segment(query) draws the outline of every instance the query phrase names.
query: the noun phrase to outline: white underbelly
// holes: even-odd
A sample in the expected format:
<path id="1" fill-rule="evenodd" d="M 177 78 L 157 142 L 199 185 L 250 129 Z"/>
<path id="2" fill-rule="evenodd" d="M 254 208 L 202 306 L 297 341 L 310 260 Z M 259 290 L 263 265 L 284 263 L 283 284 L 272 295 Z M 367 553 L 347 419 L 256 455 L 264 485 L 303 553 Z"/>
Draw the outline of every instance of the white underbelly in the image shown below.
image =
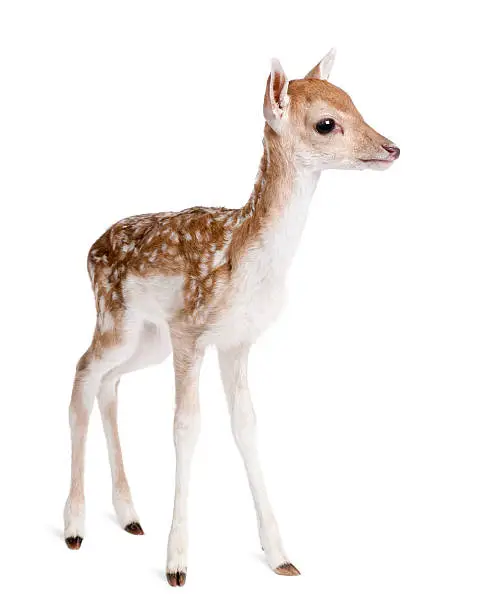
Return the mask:
<path id="1" fill-rule="evenodd" d="M 249 273 L 237 279 L 226 297 L 206 323 L 202 325 L 202 334 L 198 341 L 202 346 L 213 345 L 223 348 L 254 342 L 265 329 L 272 323 L 279 313 L 284 300 L 284 278 L 259 278 Z M 158 325 L 165 325 L 183 306 L 183 277 L 156 277 L 142 278 L 131 276 L 124 285 L 125 300 L 132 317 L 140 321 L 150 321 Z"/>

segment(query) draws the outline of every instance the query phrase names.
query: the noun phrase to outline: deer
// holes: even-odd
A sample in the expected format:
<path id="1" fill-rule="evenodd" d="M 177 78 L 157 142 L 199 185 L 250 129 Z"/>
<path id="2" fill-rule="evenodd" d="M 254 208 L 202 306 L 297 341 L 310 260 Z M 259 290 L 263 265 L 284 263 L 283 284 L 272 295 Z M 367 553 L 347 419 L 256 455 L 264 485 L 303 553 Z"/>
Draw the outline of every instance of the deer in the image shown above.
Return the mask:
<path id="1" fill-rule="evenodd" d="M 166 578 L 171 587 L 186 584 L 188 540 L 188 504 L 191 464 L 200 428 L 198 381 L 205 349 L 212 345 L 217 349 L 221 377 L 229 409 L 232 433 L 243 461 L 256 512 L 260 542 L 269 566 L 279 575 L 292 576 L 301 574 L 285 551 L 265 485 L 256 445 L 256 419 L 248 385 L 247 366 L 250 349 L 264 330 L 274 321 L 282 307 L 287 272 L 302 235 L 310 203 L 323 169 L 388 169 L 401 154 L 398 147 L 366 123 L 347 93 L 328 81 L 334 60 L 333 48 L 304 78 L 289 81 L 279 61 L 273 58 L 266 86 L 263 108 L 265 121 L 262 156 L 253 190 L 245 206 L 236 209 L 195 207 L 177 212 L 142 214 L 124 219 L 111 226 L 91 247 L 87 262 L 96 304 L 96 326 L 90 346 L 77 363 L 69 411 L 71 438 L 71 485 L 64 511 L 64 538 L 69 549 L 78 550 L 83 542 L 85 515 L 84 480 L 85 447 L 89 421 L 95 399 L 99 407 L 107 445 L 112 481 L 112 500 L 120 526 L 131 535 L 144 535 L 124 469 L 117 419 L 119 382 L 124 374 L 162 362 L 172 353 L 175 377 L 175 401 L 173 435 L 176 461 L 174 507 L 167 549 Z"/>

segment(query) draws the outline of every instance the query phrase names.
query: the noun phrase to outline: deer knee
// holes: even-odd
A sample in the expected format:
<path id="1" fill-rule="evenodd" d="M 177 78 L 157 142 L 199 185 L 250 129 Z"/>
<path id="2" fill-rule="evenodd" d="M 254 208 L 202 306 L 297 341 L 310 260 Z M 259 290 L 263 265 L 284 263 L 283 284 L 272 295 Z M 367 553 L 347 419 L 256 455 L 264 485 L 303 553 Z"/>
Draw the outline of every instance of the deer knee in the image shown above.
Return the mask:
<path id="1" fill-rule="evenodd" d="M 174 443 L 177 448 L 194 445 L 200 429 L 200 415 L 198 410 L 177 410 L 174 421 Z"/>

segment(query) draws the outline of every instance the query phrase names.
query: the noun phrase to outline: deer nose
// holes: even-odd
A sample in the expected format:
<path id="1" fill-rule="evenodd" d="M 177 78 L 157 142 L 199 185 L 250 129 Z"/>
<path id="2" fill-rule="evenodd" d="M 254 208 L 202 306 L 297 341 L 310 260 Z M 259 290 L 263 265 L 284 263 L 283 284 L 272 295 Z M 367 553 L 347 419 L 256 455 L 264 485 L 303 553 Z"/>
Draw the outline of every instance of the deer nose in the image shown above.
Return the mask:
<path id="1" fill-rule="evenodd" d="M 383 148 L 390 153 L 390 159 L 393 160 L 397 160 L 400 155 L 400 150 L 397 146 L 393 145 L 382 145 Z"/>

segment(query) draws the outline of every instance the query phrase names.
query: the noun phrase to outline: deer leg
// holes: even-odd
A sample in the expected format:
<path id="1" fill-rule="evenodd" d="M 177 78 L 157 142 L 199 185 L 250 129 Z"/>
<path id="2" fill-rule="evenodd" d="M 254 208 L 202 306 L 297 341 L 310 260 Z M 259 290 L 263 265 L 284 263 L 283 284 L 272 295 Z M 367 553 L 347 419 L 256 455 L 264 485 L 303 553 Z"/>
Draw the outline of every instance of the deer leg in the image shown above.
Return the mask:
<path id="1" fill-rule="evenodd" d="M 143 530 L 134 507 L 130 489 L 124 467 L 117 420 L 117 391 L 121 376 L 127 373 L 135 371 L 163 361 L 171 353 L 171 344 L 168 332 L 153 325 L 147 324 L 144 329 L 135 354 L 127 361 L 110 372 L 103 378 L 98 395 L 98 403 L 100 410 L 107 444 L 112 480 L 112 501 L 121 527 L 131 534 L 138 535 L 143 535 Z"/>
<path id="2" fill-rule="evenodd" d="M 112 501 L 121 527 L 130 533 L 137 535 L 144 535 L 139 519 L 134 507 L 130 490 L 124 467 L 117 422 L 117 391 L 120 380 L 118 373 L 104 376 L 98 395 L 98 403 L 102 419 L 103 429 L 106 437 L 109 460 L 112 478 Z"/>
<path id="3" fill-rule="evenodd" d="M 256 511 L 261 543 L 269 564 L 276 573 L 283 575 L 296 575 L 300 573 L 289 561 L 284 551 L 278 527 L 268 498 L 257 451 L 256 436 L 256 421 L 248 386 L 247 375 L 247 366 L 249 350 L 248 345 L 226 350 L 219 350 L 219 360 L 222 379 L 229 406 L 232 430 L 236 443 L 242 457 L 245 467 Z"/>
<path id="4" fill-rule="evenodd" d="M 185 585 L 187 566 L 188 526 L 188 518 L 187 514 L 189 481 L 192 458 L 200 427 L 200 418 L 198 388 L 200 368 L 203 354 L 197 350 L 195 340 L 191 338 L 186 338 L 172 333 L 176 394 L 176 404 L 174 420 L 174 439 L 176 458 L 175 495 L 172 523 L 169 536 L 166 575 L 170 586 L 181 586 Z"/>
<path id="5" fill-rule="evenodd" d="M 71 433 L 72 450 L 71 455 L 71 479 L 70 490 L 65 507 L 64 514 L 65 527 L 64 535 L 67 546 L 72 549 L 80 548 L 84 534 L 85 509 L 84 486 L 84 469 L 85 449 L 89 420 L 95 398 L 98 392 L 103 376 L 119 364 L 127 360 L 135 350 L 138 336 L 136 330 L 128 329 L 120 333 L 121 341 L 106 348 L 102 348 L 101 332 L 97 329 L 91 347 L 83 356 L 78 363 L 72 393 L 69 412 Z"/>

